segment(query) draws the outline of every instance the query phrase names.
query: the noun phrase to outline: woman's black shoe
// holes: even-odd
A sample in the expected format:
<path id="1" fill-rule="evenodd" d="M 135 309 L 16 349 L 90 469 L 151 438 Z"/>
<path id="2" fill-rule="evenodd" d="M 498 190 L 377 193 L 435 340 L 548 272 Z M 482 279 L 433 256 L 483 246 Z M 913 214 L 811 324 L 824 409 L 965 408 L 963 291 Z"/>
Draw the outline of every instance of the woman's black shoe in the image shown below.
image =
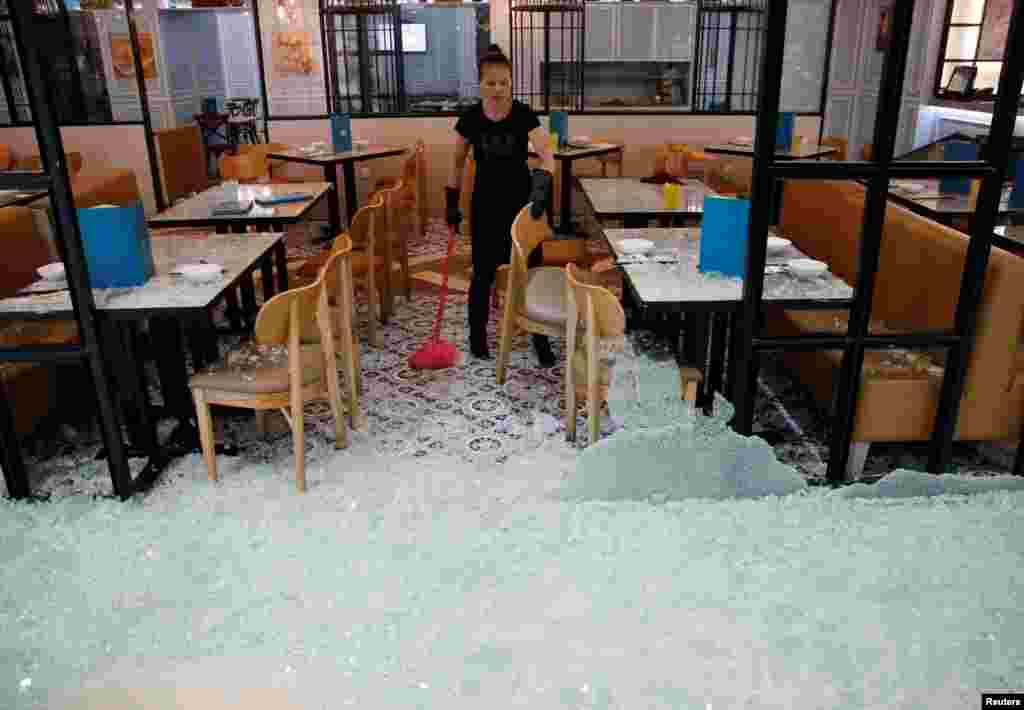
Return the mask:
<path id="1" fill-rule="evenodd" d="M 533 339 L 534 346 L 541 368 L 550 368 L 555 366 L 556 360 L 551 348 L 549 337 L 542 335 L 534 334 Z"/>

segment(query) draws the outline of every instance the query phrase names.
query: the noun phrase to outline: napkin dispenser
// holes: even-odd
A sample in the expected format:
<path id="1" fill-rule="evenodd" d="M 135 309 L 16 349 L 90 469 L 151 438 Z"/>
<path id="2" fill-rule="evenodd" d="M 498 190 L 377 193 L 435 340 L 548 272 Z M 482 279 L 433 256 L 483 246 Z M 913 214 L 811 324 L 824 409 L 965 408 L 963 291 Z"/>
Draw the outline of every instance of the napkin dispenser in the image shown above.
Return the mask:
<path id="1" fill-rule="evenodd" d="M 700 272 L 712 272 L 742 278 L 745 273 L 746 251 L 749 227 L 750 203 L 748 199 L 734 197 L 712 196 L 708 195 L 704 200 L 698 268 Z"/>

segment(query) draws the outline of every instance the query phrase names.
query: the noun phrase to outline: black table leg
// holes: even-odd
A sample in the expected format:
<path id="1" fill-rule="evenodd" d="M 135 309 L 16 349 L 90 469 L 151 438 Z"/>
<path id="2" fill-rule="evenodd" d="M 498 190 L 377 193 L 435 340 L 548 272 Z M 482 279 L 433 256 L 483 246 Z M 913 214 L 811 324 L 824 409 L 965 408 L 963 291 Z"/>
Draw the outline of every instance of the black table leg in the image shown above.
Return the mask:
<path id="1" fill-rule="evenodd" d="M 723 379 L 723 374 L 725 367 L 725 345 L 728 313 L 714 313 L 711 318 L 710 352 L 706 390 L 713 406 L 714 393 L 722 391 Z"/>
<path id="2" fill-rule="evenodd" d="M 355 166 L 353 161 L 345 161 L 343 165 L 345 188 L 345 194 L 348 225 L 352 224 L 355 215 L 358 207 L 358 196 L 356 187 Z"/>
<path id="3" fill-rule="evenodd" d="M 196 371 L 216 362 L 219 358 L 215 327 L 208 313 L 203 316 L 189 323 L 188 330 L 188 337 L 193 359 L 193 366 Z"/>
<path id="4" fill-rule="evenodd" d="M 737 357 L 738 332 L 740 320 L 740 314 L 736 313 L 729 314 L 728 333 L 727 367 L 726 378 L 726 398 L 730 401 L 734 401 L 735 385 L 738 364 Z"/>
<path id="5" fill-rule="evenodd" d="M 269 301 L 274 295 L 273 264 L 271 255 L 267 254 L 260 262 L 261 274 L 261 279 L 263 288 L 264 302 Z"/>
<path id="6" fill-rule="evenodd" d="M 282 293 L 288 290 L 288 280 L 287 259 L 286 246 L 283 239 L 274 246 L 274 256 L 277 275 L 278 292 Z"/>
<path id="7" fill-rule="evenodd" d="M 238 331 L 243 330 L 242 312 L 240 307 L 236 290 L 233 287 L 226 290 L 224 295 L 227 306 L 226 311 L 233 330 Z"/>
<path id="8" fill-rule="evenodd" d="M 649 217 L 646 215 L 625 215 L 623 218 L 623 226 L 627 229 L 636 229 L 647 228 L 649 225 Z"/>
<path id="9" fill-rule="evenodd" d="M 573 181 L 572 160 L 561 160 L 560 173 L 561 182 L 560 211 L 559 234 L 570 235 L 574 233 L 572 221 L 572 199 Z"/>
<path id="10" fill-rule="evenodd" d="M 103 334 L 104 358 L 110 368 L 112 382 L 117 385 L 116 403 L 128 430 L 131 444 L 125 447 L 128 458 L 139 458 L 155 455 L 157 447 L 155 423 L 151 414 L 146 385 L 144 362 L 138 355 L 138 334 L 136 323 L 122 323 L 109 319 L 103 319 L 99 324 Z M 97 461 L 107 459 L 108 452 L 105 447 L 96 456 Z"/>
<path id="11" fill-rule="evenodd" d="M 258 307 L 256 302 L 255 287 L 252 270 L 248 270 L 240 279 L 240 287 L 242 298 L 242 305 L 247 328 L 252 324 L 258 311 Z"/>
<path id="12" fill-rule="evenodd" d="M 0 464 L 2 468 L 8 496 L 16 499 L 28 497 L 31 493 L 28 473 L 22 455 L 20 442 L 15 427 L 14 420 L 6 394 L 5 388 L 0 385 Z"/>
<path id="13" fill-rule="evenodd" d="M 150 322 L 150 333 L 167 413 L 180 422 L 169 444 L 180 453 L 195 451 L 199 446 L 198 431 L 194 422 L 195 414 L 191 396 L 188 386 L 188 375 L 184 355 L 184 345 L 180 326 L 176 320 L 168 318 L 152 318 Z"/>
<path id="14" fill-rule="evenodd" d="M 340 193 L 339 189 L 336 165 L 332 164 L 324 166 L 324 171 L 325 181 L 332 185 L 333 189 L 328 196 L 328 204 L 330 239 L 332 239 L 342 231 L 340 213 L 338 201 Z"/>

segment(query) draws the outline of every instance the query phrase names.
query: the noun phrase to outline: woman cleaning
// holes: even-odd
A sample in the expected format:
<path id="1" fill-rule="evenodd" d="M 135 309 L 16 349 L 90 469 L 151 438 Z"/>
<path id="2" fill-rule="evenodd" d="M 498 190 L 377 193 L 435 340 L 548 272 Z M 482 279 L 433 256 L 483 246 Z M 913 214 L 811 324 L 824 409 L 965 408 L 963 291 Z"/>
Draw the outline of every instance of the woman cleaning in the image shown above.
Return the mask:
<path id="1" fill-rule="evenodd" d="M 491 292 L 499 265 L 510 263 L 511 227 L 520 210 L 532 201 L 531 214 L 536 220 L 543 214 L 552 190 L 554 162 L 547 135 L 533 111 L 526 105 L 512 98 L 512 64 L 497 45 L 491 45 L 479 63 L 481 101 L 461 116 L 455 125 L 456 139 L 455 161 L 446 191 L 447 223 L 456 229 L 463 218 L 459 208 L 460 187 L 468 150 L 472 147 L 476 168 L 472 197 L 472 277 L 469 294 L 468 313 L 471 353 L 478 358 L 489 358 L 487 331 Z M 542 367 L 553 367 L 555 361 L 547 336 L 534 334 L 533 343 Z M 530 143 L 541 158 L 543 168 L 530 171 L 527 163 Z M 542 252 L 538 249 L 532 255 L 538 262 Z"/>

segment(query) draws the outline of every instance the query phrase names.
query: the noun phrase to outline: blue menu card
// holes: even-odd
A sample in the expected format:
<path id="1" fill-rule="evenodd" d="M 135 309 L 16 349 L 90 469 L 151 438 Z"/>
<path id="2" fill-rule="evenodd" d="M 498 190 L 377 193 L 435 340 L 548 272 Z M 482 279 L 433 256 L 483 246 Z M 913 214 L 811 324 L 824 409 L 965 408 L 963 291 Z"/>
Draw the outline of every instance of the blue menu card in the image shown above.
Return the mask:
<path id="1" fill-rule="evenodd" d="M 351 115 L 342 113 L 336 113 L 330 115 L 332 142 L 333 140 L 333 148 L 336 153 L 350 152 L 353 148 L 351 124 Z"/>
<path id="2" fill-rule="evenodd" d="M 103 206 L 76 209 L 92 288 L 115 288 L 141 286 L 155 273 L 149 232 L 146 222 L 142 201 L 126 206 Z"/>
<path id="3" fill-rule="evenodd" d="M 744 277 L 750 210 L 750 200 L 741 198 L 714 196 L 705 196 L 701 232 L 698 269 L 702 272 L 715 272 L 740 278 Z"/>
<path id="4" fill-rule="evenodd" d="M 550 127 L 549 132 L 559 135 L 559 148 L 564 147 L 569 140 L 568 131 L 568 113 L 560 111 L 554 111 L 549 114 L 549 123 Z"/>
<path id="5" fill-rule="evenodd" d="M 969 161 L 978 159 L 978 147 L 976 143 L 965 141 L 950 141 L 943 144 L 943 159 L 947 161 Z M 939 186 L 941 193 L 954 193 L 969 194 L 971 187 L 970 177 L 941 177 Z"/>
<path id="6" fill-rule="evenodd" d="M 776 135 L 776 151 L 789 151 L 793 140 L 794 114 L 790 112 L 780 112 Z"/>
<path id="7" fill-rule="evenodd" d="M 1024 208 L 1024 158 L 1017 160 L 1014 175 L 1014 184 L 1009 197 L 1009 206 L 1018 209 Z"/>

